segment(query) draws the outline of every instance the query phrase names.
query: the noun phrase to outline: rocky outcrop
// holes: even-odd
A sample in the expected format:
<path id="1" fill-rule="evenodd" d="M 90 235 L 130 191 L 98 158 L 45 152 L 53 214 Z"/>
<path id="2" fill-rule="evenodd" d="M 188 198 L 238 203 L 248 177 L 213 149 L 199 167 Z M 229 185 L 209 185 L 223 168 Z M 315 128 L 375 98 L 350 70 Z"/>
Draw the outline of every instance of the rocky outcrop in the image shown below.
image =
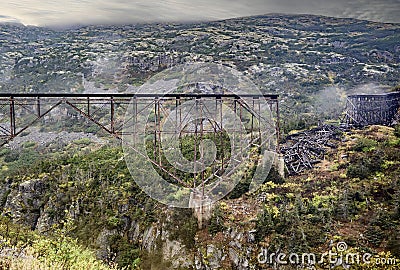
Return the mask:
<path id="1" fill-rule="evenodd" d="M 246 231 L 240 228 L 228 229 L 218 233 L 214 238 L 210 236 L 206 239 L 197 236 L 203 234 L 207 229 L 199 230 L 194 238 L 194 244 L 190 247 L 184 244 L 186 235 L 179 235 L 181 228 L 175 224 L 176 220 L 173 214 L 176 209 L 163 209 L 161 214 L 155 222 L 145 223 L 139 216 L 135 219 L 127 215 L 128 206 L 120 205 L 119 219 L 122 223 L 116 228 L 101 228 L 94 237 L 96 241 L 95 245 L 99 248 L 97 254 L 99 258 L 104 259 L 110 258 L 111 245 L 110 240 L 117 236 L 125 239 L 130 243 L 134 243 L 139 249 L 148 254 L 149 259 L 156 257 L 164 262 L 168 262 L 163 269 L 194 269 L 201 270 L 224 269 L 237 269 L 241 270 L 250 269 L 256 255 L 256 246 L 253 231 Z M 84 214 L 81 210 L 81 201 L 72 199 L 67 203 L 61 203 L 65 200 L 63 192 L 48 192 L 47 178 L 33 179 L 17 184 L 4 184 L 0 192 L 0 198 L 4 198 L 3 215 L 7 214 L 13 222 L 25 225 L 37 231 L 46 233 L 52 229 L 55 224 L 60 223 L 64 220 L 77 220 Z"/>
<path id="2" fill-rule="evenodd" d="M 156 256 L 160 255 L 163 261 L 169 262 L 171 269 L 186 269 L 193 269 L 193 258 L 192 251 L 176 240 L 171 239 L 170 232 L 167 228 L 167 224 L 160 222 L 144 227 L 138 221 L 133 220 L 130 225 L 128 231 L 122 230 L 122 231 L 106 229 L 102 230 L 98 236 L 96 242 L 97 246 L 101 247 L 98 252 L 98 257 L 105 259 L 109 257 L 108 251 L 110 250 L 110 244 L 109 239 L 116 235 L 122 236 L 127 234 L 129 243 L 130 242 L 139 244 L 141 250 L 148 253 L 150 258 L 154 255 Z"/>
<path id="3" fill-rule="evenodd" d="M 200 270 L 229 269 L 234 269 L 243 270 L 252 269 L 251 267 L 256 263 L 254 259 L 257 255 L 257 248 L 254 242 L 254 231 L 243 231 L 236 229 L 228 229 L 220 235 L 222 241 L 211 243 L 205 243 L 201 246 L 197 248 L 197 252 L 195 258 L 195 269 Z"/>
<path id="4" fill-rule="evenodd" d="M 140 244 L 141 249 L 146 251 L 150 254 L 161 254 L 164 261 L 168 261 L 172 264 L 169 269 L 193 269 L 202 270 L 225 269 L 235 269 L 242 270 L 251 269 L 250 266 L 256 264 L 255 260 L 258 250 L 255 244 L 254 235 L 254 231 L 242 231 L 238 229 L 228 229 L 219 235 L 222 239 L 218 242 L 211 238 L 210 243 L 206 242 L 202 242 L 196 243 L 194 248 L 190 249 L 177 240 L 172 240 L 170 236 L 171 232 L 165 223 L 156 223 L 142 230 L 137 222 L 133 220 L 129 234 L 129 240 Z M 101 246 L 105 246 L 107 237 L 118 232 L 105 230 L 99 235 L 98 242 Z"/>
<path id="5" fill-rule="evenodd" d="M 46 186 L 45 179 L 33 179 L 21 183 L 14 188 L 10 188 L 2 196 L 8 193 L 3 210 L 3 212 L 10 216 L 13 222 L 27 226 L 33 229 L 36 229 L 37 223 L 41 215 L 44 206 L 47 200 L 46 195 Z"/>

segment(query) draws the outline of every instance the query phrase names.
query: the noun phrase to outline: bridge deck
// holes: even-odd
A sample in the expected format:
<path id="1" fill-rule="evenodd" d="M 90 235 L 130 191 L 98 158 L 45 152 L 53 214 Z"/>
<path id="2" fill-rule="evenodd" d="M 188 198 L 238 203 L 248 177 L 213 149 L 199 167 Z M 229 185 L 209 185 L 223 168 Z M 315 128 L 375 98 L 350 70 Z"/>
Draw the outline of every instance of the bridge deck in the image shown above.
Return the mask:
<path id="1" fill-rule="evenodd" d="M 8 98 L 13 97 L 17 98 L 32 97 L 54 98 L 58 97 L 73 98 L 97 98 L 95 97 L 104 98 L 114 97 L 119 98 L 131 98 L 135 97 L 140 98 L 159 98 L 163 97 L 170 98 L 266 98 L 276 100 L 278 99 L 279 95 L 275 94 L 243 94 L 243 95 L 219 93 L 208 93 L 204 94 L 190 93 L 171 93 L 163 94 L 141 93 L 0 93 L 0 98 Z"/>

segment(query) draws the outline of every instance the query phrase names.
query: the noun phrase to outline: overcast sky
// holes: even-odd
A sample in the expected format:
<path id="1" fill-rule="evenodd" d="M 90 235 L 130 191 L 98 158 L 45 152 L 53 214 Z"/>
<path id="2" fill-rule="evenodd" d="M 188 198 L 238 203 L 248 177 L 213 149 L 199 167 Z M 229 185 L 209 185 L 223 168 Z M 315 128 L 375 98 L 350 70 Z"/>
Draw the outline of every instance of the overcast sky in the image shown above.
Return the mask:
<path id="1" fill-rule="evenodd" d="M 26 24 L 44 26 L 60 26 L 82 24 L 111 24 L 149 22 L 216 20 L 244 16 L 274 13 L 314 14 L 341 17 L 347 17 L 384 22 L 400 22 L 400 0 L 379 0 L 375 1 L 363 0 L 0 0 L 0 21 L 19 22 Z"/>

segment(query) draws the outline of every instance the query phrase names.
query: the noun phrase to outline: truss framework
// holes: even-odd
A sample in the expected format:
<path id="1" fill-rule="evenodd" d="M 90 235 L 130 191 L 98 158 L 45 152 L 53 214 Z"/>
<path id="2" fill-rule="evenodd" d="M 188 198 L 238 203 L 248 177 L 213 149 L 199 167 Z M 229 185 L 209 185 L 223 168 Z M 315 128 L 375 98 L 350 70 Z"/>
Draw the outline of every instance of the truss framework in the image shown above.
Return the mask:
<path id="1" fill-rule="evenodd" d="M 275 152 L 279 153 L 279 116 L 278 95 L 244 95 L 238 96 L 234 94 L 128 94 L 121 93 L 76 94 L 42 93 L 44 94 L 0 94 L 0 147 L 24 133 L 29 127 L 40 124 L 44 126 L 67 119 L 79 122 L 78 120 L 88 123 L 118 139 L 122 139 L 127 130 L 134 131 L 125 125 L 130 122 L 127 117 L 136 118 L 140 117 L 144 110 L 150 109 L 153 117 L 147 122 L 146 136 L 151 138 L 153 155 L 144 157 L 162 172 L 167 174 L 185 187 L 188 183 L 182 182 L 175 172 L 167 169 L 162 158 L 163 154 L 161 147 L 161 137 L 168 131 L 163 130 L 163 124 L 172 110 L 179 108 L 180 104 L 190 101 L 194 101 L 195 106 L 201 106 L 204 113 L 207 109 L 206 104 L 213 104 L 217 107 L 227 106 L 233 110 L 245 124 L 247 134 L 243 134 L 250 142 L 249 147 L 261 147 L 261 137 L 269 134 L 262 134 L 261 124 L 267 124 L 273 131 L 276 141 L 272 143 L 276 147 Z M 225 125 L 221 121 L 211 121 L 204 118 L 196 121 L 184 127 L 180 127 L 180 136 L 193 135 L 196 142 L 208 134 L 215 137 L 222 143 Z M 232 158 L 237 166 L 243 162 L 243 152 L 248 151 L 248 148 L 240 150 L 237 156 L 226 157 L 222 156 L 217 165 L 213 167 L 211 176 L 204 175 L 204 168 L 200 168 L 198 172 L 193 172 L 193 179 L 199 179 L 199 184 L 194 181 L 193 185 L 204 185 L 213 178 L 218 179 Z M 187 116 L 182 111 L 176 114 L 179 125 L 183 125 Z M 259 104 L 266 102 L 269 106 L 268 111 L 272 114 L 267 120 L 263 118 L 265 108 Z M 132 104 L 138 108 L 132 115 L 125 116 L 125 112 Z M 194 143 L 194 162 L 200 161 L 201 157 L 195 155 L 198 151 Z M 229 132 L 237 132 L 234 128 Z M 220 110 L 222 119 L 223 110 Z M 237 133 L 241 132 L 238 127 Z M 205 165 L 199 163 L 200 167 Z"/>
<path id="2" fill-rule="evenodd" d="M 232 104 L 241 110 L 243 109 L 252 113 L 254 118 L 258 118 L 257 114 L 255 109 L 249 108 L 240 100 L 246 98 L 256 100 L 260 98 L 267 99 L 271 105 L 277 117 L 279 117 L 278 99 L 278 95 L 243 95 L 239 97 L 233 94 L 129 94 L 119 93 L 79 94 L 44 93 L 32 94 L 14 94 L 0 93 L 0 132 L 1 146 L 7 143 L 30 127 L 42 120 L 57 121 L 61 115 L 73 118 L 84 118 L 90 121 L 106 132 L 117 138 L 121 138 L 122 134 L 124 120 L 122 111 L 127 107 L 132 99 L 137 100 L 138 103 L 146 103 L 150 106 L 154 106 L 154 113 L 157 114 L 157 118 L 161 119 L 166 112 L 162 107 L 163 103 L 173 100 L 177 105 L 183 100 L 192 99 L 201 100 L 208 99 L 223 100 L 224 103 L 229 100 L 233 100 Z M 279 129 L 278 121 L 276 121 L 277 133 Z M 55 118 L 50 120 L 51 116 Z M 140 114 L 140 110 L 136 113 Z"/>
<path id="3" fill-rule="evenodd" d="M 365 94 L 359 95 L 351 95 L 347 97 L 347 102 L 344 117 L 342 122 L 347 126 L 356 126 L 360 127 L 364 126 L 377 124 L 380 125 L 391 125 L 396 116 L 399 112 L 400 104 L 400 92 L 391 92 L 393 93 L 366 95 Z"/>

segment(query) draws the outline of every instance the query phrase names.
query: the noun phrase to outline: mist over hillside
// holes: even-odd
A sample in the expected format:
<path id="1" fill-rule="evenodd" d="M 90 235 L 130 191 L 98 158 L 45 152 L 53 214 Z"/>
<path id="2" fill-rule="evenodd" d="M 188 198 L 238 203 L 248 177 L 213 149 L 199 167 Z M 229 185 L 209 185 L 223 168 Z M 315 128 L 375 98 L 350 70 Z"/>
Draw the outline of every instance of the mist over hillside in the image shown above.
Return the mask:
<path id="1" fill-rule="evenodd" d="M 338 96 L 356 92 L 383 92 L 399 83 L 400 71 L 400 24 L 380 23 L 351 19 L 342 19 L 310 15 L 293 15 L 271 14 L 270 15 L 246 17 L 213 22 L 195 23 L 163 23 L 124 25 L 89 26 L 64 30 L 58 30 L 13 24 L 0 24 L 0 91 L 13 93 L 26 92 L 131 92 L 153 75 L 169 67 L 188 62 L 210 62 L 219 63 L 237 69 L 245 74 L 264 92 L 280 93 L 283 113 L 307 124 L 314 124 L 320 97 L 329 89 L 335 92 L 329 94 Z M 344 104 L 334 104 L 338 107 Z"/>
<path id="2" fill-rule="evenodd" d="M 179 63 L 198 61 L 209 61 L 218 62 L 238 69 L 251 77 L 264 91 L 290 94 L 292 91 L 307 92 L 317 91 L 331 85 L 344 85 L 348 87 L 369 83 L 387 85 L 398 84 L 400 55 L 400 25 L 379 23 L 350 19 L 343 19 L 306 15 L 283 15 L 276 14 L 241 18 L 205 23 L 177 24 L 148 24 L 105 26 L 92 26 L 60 31 L 43 28 L 13 24 L 0 24 L 0 65 L 1 69 L 0 86 L 1 92 L 84 92 L 84 80 L 93 81 L 107 89 L 125 90 L 128 85 L 141 83 L 154 73 Z"/>

